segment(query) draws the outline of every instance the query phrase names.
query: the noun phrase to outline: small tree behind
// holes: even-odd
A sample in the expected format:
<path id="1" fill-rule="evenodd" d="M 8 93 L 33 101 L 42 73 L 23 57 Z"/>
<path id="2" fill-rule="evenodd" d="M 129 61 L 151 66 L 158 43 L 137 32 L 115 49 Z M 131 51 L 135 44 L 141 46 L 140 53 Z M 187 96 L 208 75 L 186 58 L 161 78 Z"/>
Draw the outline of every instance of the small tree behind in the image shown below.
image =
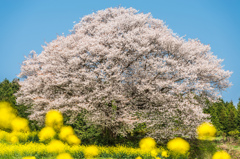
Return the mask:
<path id="1" fill-rule="evenodd" d="M 240 99 L 239 97 L 239 101 L 237 105 L 237 113 L 236 122 L 238 131 L 240 132 Z"/>

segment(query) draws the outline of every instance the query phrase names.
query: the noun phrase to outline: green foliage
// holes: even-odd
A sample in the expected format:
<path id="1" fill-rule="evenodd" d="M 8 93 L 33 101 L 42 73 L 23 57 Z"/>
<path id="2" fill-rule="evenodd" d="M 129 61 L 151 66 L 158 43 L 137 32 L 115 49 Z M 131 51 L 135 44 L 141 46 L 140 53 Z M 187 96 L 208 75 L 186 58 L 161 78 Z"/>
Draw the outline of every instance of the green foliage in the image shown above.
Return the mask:
<path id="1" fill-rule="evenodd" d="M 69 119 L 69 117 L 65 115 L 64 116 L 64 124 L 72 126 L 76 134 L 81 140 L 83 145 L 91 145 L 93 144 L 102 146 L 106 145 L 110 146 L 123 145 L 132 147 L 136 147 L 140 146 L 138 144 L 141 138 L 145 137 L 147 131 L 146 128 L 146 124 L 141 124 L 137 125 L 135 129 L 130 133 L 126 135 L 128 136 L 123 136 L 119 135 L 115 136 L 114 135 L 110 129 L 102 129 L 102 127 L 98 127 L 95 125 L 89 125 L 87 121 L 85 119 L 86 111 L 83 110 L 80 114 L 79 113 L 76 119 L 78 119 L 72 124 L 66 124 Z"/>
<path id="2" fill-rule="evenodd" d="M 73 129 L 76 134 L 81 140 L 83 145 L 94 144 L 102 143 L 101 142 L 101 129 L 94 125 L 88 125 L 86 121 L 84 119 L 86 113 L 87 112 L 83 110 L 77 117 L 75 122 L 72 124 L 67 124 L 67 121 L 68 123 L 70 117 L 63 114 L 64 118 L 64 124 L 72 126 Z"/>
<path id="3" fill-rule="evenodd" d="M 221 106 L 220 105 L 218 109 L 219 114 L 219 120 L 220 126 L 220 130 L 225 131 L 223 132 L 227 133 L 227 117 L 226 108 L 222 103 Z"/>
<path id="4" fill-rule="evenodd" d="M 16 93 L 19 89 L 20 86 L 19 85 L 17 82 L 17 80 L 13 80 L 12 82 L 8 82 L 10 81 L 6 79 L 0 83 L 0 101 L 5 101 L 10 103 L 13 108 L 17 110 L 17 114 L 18 116 L 26 118 L 28 114 L 26 112 L 27 108 L 25 106 L 21 105 L 17 105 L 16 102 L 16 96 L 15 98 L 14 93 Z"/>
<path id="5" fill-rule="evenodd" d="M 27 107 L 23 105 L 17 105 L 16 102 L 16 97 L 13 95 L 19 90 L 20 86 L 18 83 L 18 79 L 14 79 L 11 83 L 9 80 L 6 79 L 0 83 L 0 101 L 5 101 L 10 103 L 13 108 L 17 110 L 18 114 L 17 115 L 24 118 L 28 118 L 26 117 L 30 114 L 28 113 L 27 112 Z"/>
<path id="6" fill-rule="evenodd" d="M 208 106 L 208 108 L 206 109 L 204 109 L 204 113 L 210 114 L 211 118 L 210 119 L 213 124 L 221 134 L 226 133 L 224 134 L 230 135 L 227 133 L 236 129 L 240 130 L 240 103 L 238 110 L 237 110 L 232 101 L 230 102 L 224 102 L 221 98 L 219 101 L 214 103 L 210 103 L 209 101 L 205 101 Z"/>
<path id="7" fill-rule="evenodd" d="M 14 109 L 17 110 L 17 115 L 21 117 L 26 118 L 28 119 L 28 115 L 30 114 L 28 111 L 28 107 L 23 105 L 18 105 L 16 102 L 16 97 L 13 95 L 19 90 L 20 86 L 18 83 L 18 79 L 14 79 L 11 83 L 8 79 L 6 79 L 0 83 L 0 101 L 4 101 L 9 102 Z M 29 119 L 29 126 L 31 130 L 39 130 L 41 129 L 37 126 L 37 122 L 35 121 L 30 121 Z"/>
<path id="8" fill-rule="evenodd" d="M 240 132 L 237 130 L 232 130 L 234 131 L 229 131 L 228 133 L 230 136 L 236 138 L 234 139 L 238 139 Z"/>
<path id="9" fill-rule="evenodd" d="M 192 159 L 196 159 L 194 158 L 200 159 L 204 159 L 208 158 L 217 151 L 217 146 L 214 142 L 206 140 L 199 140 L 195 139 L 194 141 L 194 139 L 189 141 L 190 147 L 190 151 L 189 151 L 190 153 L 189 158 Z"/>
<path id="10" fill-rule="evenodd" d="M 224 132 L 220 130 L 218 131 L 217 131 L 216 135 L 217 137 L 225 135 L 224 134 Z"/>
<path id="11" fill-rule="evenodd" d="M 236 123 L 238 131 L 240 131 L 240 99 L 239 97 L 239 101 L 237 105 L 237 112 L 236 115 L 237 113 L 236 118 Z"/>
<path id="12" fill-rule="evenodd" d="M 229 132 L 235 130 L 237 127 L 236 123 L 236 119 L 235 114 L 233 110 L 230 110 L 229 115 L 228 113 L 228 117 L 227 124 L 228 122 L 227 127 L 227 132 Z"/>

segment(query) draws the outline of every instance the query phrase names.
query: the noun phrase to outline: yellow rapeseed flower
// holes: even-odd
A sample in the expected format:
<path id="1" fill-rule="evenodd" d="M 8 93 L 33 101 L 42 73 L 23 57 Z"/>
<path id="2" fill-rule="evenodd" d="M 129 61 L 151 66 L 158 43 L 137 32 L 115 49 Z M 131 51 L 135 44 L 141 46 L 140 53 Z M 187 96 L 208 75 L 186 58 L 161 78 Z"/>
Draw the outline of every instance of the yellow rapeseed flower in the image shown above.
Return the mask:
<path id="1" fill-rule="evenodd" d="M 152 157 L 156 157 L 158 154 L 157 150 L 156 149 L 152 149 L 154 150 L 151 150 L 151 155 Z"/>
<path id="2" fill-rule="evenodd" d="M 14 110 L 8 102 L 0 102 L 0 129 L 9 129 L 11 128 L 11 124 L 12 120 L 16 118 L 16 110 Z"/>
<path id="3" fill-rule="evenodd" d="M 215 135 L 217 130 L 216 129 L 211 123 L 205 122 L 203 123 L 199 126 L 198 126 L 197 130 L 198 138 L 202 140 L 206 140 L 206 139 L 210 140 L 214 139 Z"/>
<path id="4" fill-rule="evenodd" d="M 190 149 L 190 146 L 188 142 L 181 138 L 177 137 L 177 138 L 171 140 L 167 143 L 167 147 L 168 149 L 177 153 L 184 154 Z"/>
<path id="5" fill-rule="evenodd" d="M 66 141 L 68 136 L 70 135 L 74 135 L 74 131 L 72 127 L 70 126 L 63 126 L 60 130 L 59 137 L 61 140 Z"/>
<path id="6" fill-rule="evenodd" d="M 163 157 L 169 157 L 168 153 L 165 149 L 164 152 L 163 150 L 161 154 L 162 156 Z"/>
<path id="7" fill-rule="evenodd" d="M 141 159 L 143 158 L 139 156 L 134 159 Z"/>
<path id="8" fill-rule="evenodd" d="M 13 131 L 17 131 L 28 132 L 30 130 L 28 124 L 28 120 L 23 118 L 17 117 L 16 118 L 12 120 L 11 125 Z"/>
<path id="9" fill-rule="evenodd" d="M 56 133 L 52 127 L 46 127 L 44 128 L 40 131 L 38 135 L 39 139 L 41 142 L 53 139 Z"/>
<path id="10" fill-rule="evenodd" d="M 65 151 L 65 145 L 59 140 L 53 140 L 48 144 L 47 149 L 47 151 L 51 153 L 61 153 Z"/>
<path id="11" fill-rule="evenodd" d="M 32 156 L 28 156 L 26 157 L 21 158 L 23 159 L 36 159 L 36 157 Z"/>
<path id="12" fill-rule="evenodd" d="M 9 133 L 5 131 L 0 130 L 0 140 L 6 140 Z"/>
<path id="13" fill-rule="evenodd" d="M 153 138 L 147 137 L 148 138 L 143 138 L 139 143 L 140 148 L 145 151 L 150 151 L 156 147 L 156 143 L 154 139 Z"/>
<path id="14" fill-rule="evenodd" d="M 231 156 L 225 151 L 220 151 L 216 152 L 213 156 L 212 159 L 231 159 Z"/>
<path id="15" fill-rule="evenodd" d="M 62 153 L 58 155 L 57 158 L 58 159 L 73 159 L 73 157 L 68 153 Z"/>
<path id="16" fill-rule="evenodd" d="M 10 138 L 10 142 L 14 144 L 18 143 L 19 141 L 18 137 L 16 136 L 11 136 Z"/>
<path id="17" fill-rule="evenodd" d="M 17 136 L 19 140 L 19 141 L 26 142 L 27 141 L 29 136 L 30 136 L 30 132 L 20 132 L 14 131 L 8 135 L 13 136 Z"/>
<path id="18" fill-rule="evenodd" d="M 67 137 L 67 141 L 69 145 L 78 145 L 82 142 L 81 141 L 76 135 L 70 135 Z"/>
<path id="19" fill-rule="evenodd" d="M 56 130 L 59 131 L 63 124 L 63 117 L 61 113 L 62 112 L 60 112 L 57 110 L 51 110 L 46 114 L 45 125 L 48 127 L 52 127 Z"/>
<path id="20" fill-rule="evenodd" d="M 99 153 L 99 151 L 97 147 L 93 145 L 88 147 L 84 150 L 84 154 L 86 158 L 92 158 L 98 155 Z"/>
<path id="21" fill-rule="evenodd" d="M 6 133 L 5 140 L 8 140 L 6 141 L 14 143 L 14 140 L 16 140 L 16 143 L 20 141 L 22 142 L 26 142 L 28 139 L 30 133 L 18 132 L 13 132 L 9 133 Z"/>

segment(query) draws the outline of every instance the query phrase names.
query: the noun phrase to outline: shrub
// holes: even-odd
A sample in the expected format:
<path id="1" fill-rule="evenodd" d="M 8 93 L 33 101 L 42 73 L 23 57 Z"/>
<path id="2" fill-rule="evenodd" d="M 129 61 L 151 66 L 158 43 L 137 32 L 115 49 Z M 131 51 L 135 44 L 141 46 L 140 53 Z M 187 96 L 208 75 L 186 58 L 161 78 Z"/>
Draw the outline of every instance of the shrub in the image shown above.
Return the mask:
<path id="1" fill-rule="evenodd" d="M 234 139 L 238 139 L 240 132 L 237 130 L 232 131 L 228 132 L 228 133 L 230 136 L 236 138 Z"/>

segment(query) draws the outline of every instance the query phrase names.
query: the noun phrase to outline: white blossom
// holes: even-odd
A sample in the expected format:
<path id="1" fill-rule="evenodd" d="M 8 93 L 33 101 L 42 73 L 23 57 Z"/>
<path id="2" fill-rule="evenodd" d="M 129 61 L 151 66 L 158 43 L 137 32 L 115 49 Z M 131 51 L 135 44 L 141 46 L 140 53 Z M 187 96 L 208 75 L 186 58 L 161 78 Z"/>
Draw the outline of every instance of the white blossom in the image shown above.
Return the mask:
<path id="1" fill-rule="evenodd" d="M 23 62 L 19 76 L 24 79 L 20 82 L 21 87 L 17 94 L 17 102 L 20 104 L 31 105 L 30 119 L 43 122 L 44 115 L 51 109 L 57 109 L 64 113 L 70 114 L 73 122 L 76 115 L 83 109 L 88 111 L 88 122 L 112 129 L 113 133 L 125 135 L 132 130 L 137 123 L 147 123 L 149 135 L 157 139 L 172 138 L 175 134 L 191 138 L 195 135 L 196 127 L 202 122 L 207 120 L 208 115 L 203 114 L 204 99 L 215 100 L 220 97 L 220 93 L 231 85 L 228 80 L 232 72 L 225 71 L 221 65 L 222 60 L 213 55 L 209 45 L 205 45 L 195 38 L 187 41 L 173 33 L 161 20 L 155 19 L 149 14 L 143 14 L 132 8 L 127 9 L 121 8 L 110 8 L 85 16 L 74 27 L 71 34 L 66 36 L 59 36 L 54 40 L 43 47 L 43 51 L 38 55 L 34 52 Z"/>

